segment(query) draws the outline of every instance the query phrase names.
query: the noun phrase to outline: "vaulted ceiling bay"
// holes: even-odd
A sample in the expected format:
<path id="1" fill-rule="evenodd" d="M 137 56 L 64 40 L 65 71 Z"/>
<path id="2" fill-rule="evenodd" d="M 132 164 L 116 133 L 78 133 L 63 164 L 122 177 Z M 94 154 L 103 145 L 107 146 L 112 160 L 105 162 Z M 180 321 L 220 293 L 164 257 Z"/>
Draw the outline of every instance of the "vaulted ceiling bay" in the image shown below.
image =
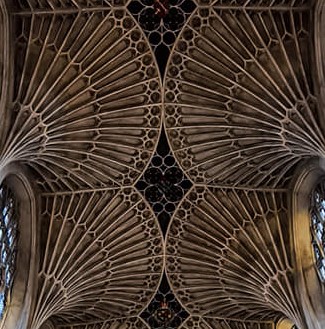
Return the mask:
<path id="1" fill-rule="evenodd" d="M 317 274 L 310 229 L 309 202 L 311 193 L 324 175 L 323 161 L 325 150 L 323 91 L 323 51 L 321 18 L 324 11 L 324 1 L 286 0 L 0 0 L 0 20 L 2 43 L 0 47 L 0 110 L 1 116 L 0 183 L 9 175 L 25 176 L 29 183 L 34 206 L 34 271 L 30 273 L 33 284 L 20 303 L 26 306 L 15 322 L 10 315 L 10 302 L 15 300 L 15 279 L 1 328 L 55 329 L 190 328 L 213 329 L 321 329 L 325 319 L 324 284 Z M 305 251 L 299 251 L 296 245 L 304 239 Z M 20 224 L 19 235 L 24 235 L 24 227 Z M 18 248 L 17 274 L 21 252 Z"/>

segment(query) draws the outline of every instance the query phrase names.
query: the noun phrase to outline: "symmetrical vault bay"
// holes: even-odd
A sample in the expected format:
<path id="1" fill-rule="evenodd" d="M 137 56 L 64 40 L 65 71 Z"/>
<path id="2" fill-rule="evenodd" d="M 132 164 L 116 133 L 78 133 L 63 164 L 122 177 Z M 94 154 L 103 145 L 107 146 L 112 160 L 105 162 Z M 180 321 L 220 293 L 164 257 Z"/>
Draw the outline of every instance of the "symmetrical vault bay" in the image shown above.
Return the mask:
<path id="1" fill-rule="evenodd" d="M 0 137 L 0 170 L 12 166 L 28 173 L 36 198 L 38 235 L 35 253 L 38 257 L 33 298 L 24 327 L 30 329 L 118 329 L 133 328 L 274 329 L 281 319 L 288 319 L 299 329 L 308 328 L 301 302 L 295 289 L 296 271 L 292 244 L 290 200 L 296 169 L 308 160 L 325 157 L 324 113 L 320 96 L 315 50 L 315 7 L 320 3 L 310 0 L 110 0 L 0 0 Z M 168 202 L 166 216 L 156 215 Z"/>

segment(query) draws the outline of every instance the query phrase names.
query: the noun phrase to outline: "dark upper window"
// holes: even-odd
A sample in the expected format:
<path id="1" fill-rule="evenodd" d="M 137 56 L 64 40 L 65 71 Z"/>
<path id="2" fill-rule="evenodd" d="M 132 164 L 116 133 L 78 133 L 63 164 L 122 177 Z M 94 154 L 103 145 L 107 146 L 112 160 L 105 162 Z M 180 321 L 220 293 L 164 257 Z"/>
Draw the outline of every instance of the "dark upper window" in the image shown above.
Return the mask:
<path id="1" fill-rule="evenodd" d="M 5 312 L 7 302 L 9 297 L 14 275 L 16 254 L 17 224 L 17 205 L 13 193 L 7 185 L 0 185 L 0 203 L 1 213 L 0 236 L 1 245 L 0 264 L 0 319 L 2 319 Z"/>
<path id="2" fill-rule="evenodd" d="M 312 243 L 314 251 L 315 260 L 319 276 L 324 283 L 325 281 L 325 178 L 315 189 L 312 194 L 311 201 L 311 225 Z"/>

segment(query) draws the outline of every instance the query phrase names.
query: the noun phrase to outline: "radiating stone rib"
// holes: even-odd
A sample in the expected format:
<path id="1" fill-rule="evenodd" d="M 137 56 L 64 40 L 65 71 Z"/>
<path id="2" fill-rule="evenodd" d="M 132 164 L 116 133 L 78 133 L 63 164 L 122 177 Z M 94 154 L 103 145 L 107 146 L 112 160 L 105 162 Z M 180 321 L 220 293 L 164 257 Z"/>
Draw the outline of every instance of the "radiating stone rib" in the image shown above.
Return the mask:
<path id="1" fill-rule="evenodd" d="M 286 193 L 274 192 L 250 191 L 231 189 L 195 187 L 186 197 L 176 213 L 170 227 L 166 245 L 167 259 L 167 272 L 174 291 L 187 310 L 193 315 L 257 321 L 275 321 L 284 316 L 290 318 L 297 323 L 301 323 L 302 318 L 294 292 L 292 279 L 293 271 L 290 255 L 289 237 L 286 228 L 288 217 L 286 202 Z"/>
<path id="2" fill-rule="evenodd" d="M 126 317 L 137 316 L 153 295 L 161 277 L 163 262 L 162 256 L 163 252 L 161 235 L 158 224 L 151 211 L 136 191 L 132 189 L 119 190 L 110 190 L 99 192 L 80 192 L 61 195 L 57 194 L 44 195 L 45 200 L 42 218 L 42 230 L 48 234 L 42 246 L 42 262 L 40 268 L 38 280 L 39 285 L 35 312 L 33 318 L 33 328 L 38 328 L 45 320 L 50 319 L 59 324 L 74 324 L 82 321 L 87 322 L 102 321 Z"/>
<path id="3" fill-rule="evenodd" d="M 22 49 L 22 56 L 17 57 L 14 107 L 17 113 L 1 156 L 7 162 L 14 161 L 23 161 L 31 165 L 42 178 L 39 184 L 53 191 L 58 190 L 90 189 L 113 186 L 132 185 L 142 173 L 154 149 L 159 133 L 161 105 L 160 92 L 160 82 L 152 53 L 141 31 L 125 10 L 112 10 L 104 13 L 99 11 L 71 13 L 64 15 L 36 15 L 17 17 L 17 50 Z"/>
<path id="4" fill-rule="evenodd" d="M 213 10 L 206 8 L 199 9 L 190 21 L 179 38 L 171 58 L 170 65 L 165 83 L 166 123 L 168 135 L 175 154 L 183 168 L 196 183 L 254 188 L 281 188 L 286 187 L 297 164 L 304 159 L 323 156 L 325 148 L 325 141 L 323 131 L 319 125 L 319 114 L 311 76 L 311 56 L 305 50 L 309 43 L 312 24 L 309 8 L 293 10 L 287 9 L 266 11 L 241 8 L 227 10 L 216 4 Z"/>

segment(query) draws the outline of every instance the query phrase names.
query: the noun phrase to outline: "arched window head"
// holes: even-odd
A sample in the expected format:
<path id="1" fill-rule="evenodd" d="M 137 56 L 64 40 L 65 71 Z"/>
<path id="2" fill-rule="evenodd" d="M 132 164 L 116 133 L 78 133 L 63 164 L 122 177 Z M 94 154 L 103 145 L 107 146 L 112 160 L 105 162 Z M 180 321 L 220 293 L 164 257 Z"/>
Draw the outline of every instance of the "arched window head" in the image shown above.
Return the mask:
<path id="1" fill-rule="evenodd" d="M 311 200 L 310 214 L 311 220 L 311 228 L 312 244 L 314 252 L 315 262 L 317 269 L 318 274 L 322 282 L 325 282 L 325 178 L 324 177 L 320 183 L 317 186 L 312 193 Z"/>
<path id="2" fill-rule="evenodd" d="M 27 170 L 18 164 L 10 164 L 0 169 L 0 277 L 0 329 L 24 329 L 28 328 L 31 321 L 32 311 L 36 302 L 35 295 L 35 285 L 37 281 L 37 258 L 38 253 L 37 249 L 36 202 L 33 190 Z"/>
<path id="3" fill-rule="evenodd" d="M 292 207 L 291 226 L 293 230 L 292 253 L 294 256 L 294 261 L 295 275 L 294 279 L 296 296 L 299 300 L 304 317 L 301 324 L 299 324 L 300 328 L 317 329 L 325 329 L 325 296 L 324 247 L 325 191 L 325 163 L 324 159 L 313 159 L 303 163 L 298 167 L 294 182 L 292 197 Z"/>
<path id="4" fill-rule="evenodd" d="M 1 212 L 0 231 L 0 303 L 0 320 L 3 318 L 7 304 L 10 299 L 10 294 L 15 272 L 15 267 L 17 243 L 17 204 L 12 190 L 4 183 L 0 185 L 0 208 Z"/>
<path id="5" fill-rule="evenodd" d="M 298 329 L 296 325 L 293 324 L 291 320 L 287 319 L 283 319 L 279 321 L 276 325 L 276 329 Z"/>

